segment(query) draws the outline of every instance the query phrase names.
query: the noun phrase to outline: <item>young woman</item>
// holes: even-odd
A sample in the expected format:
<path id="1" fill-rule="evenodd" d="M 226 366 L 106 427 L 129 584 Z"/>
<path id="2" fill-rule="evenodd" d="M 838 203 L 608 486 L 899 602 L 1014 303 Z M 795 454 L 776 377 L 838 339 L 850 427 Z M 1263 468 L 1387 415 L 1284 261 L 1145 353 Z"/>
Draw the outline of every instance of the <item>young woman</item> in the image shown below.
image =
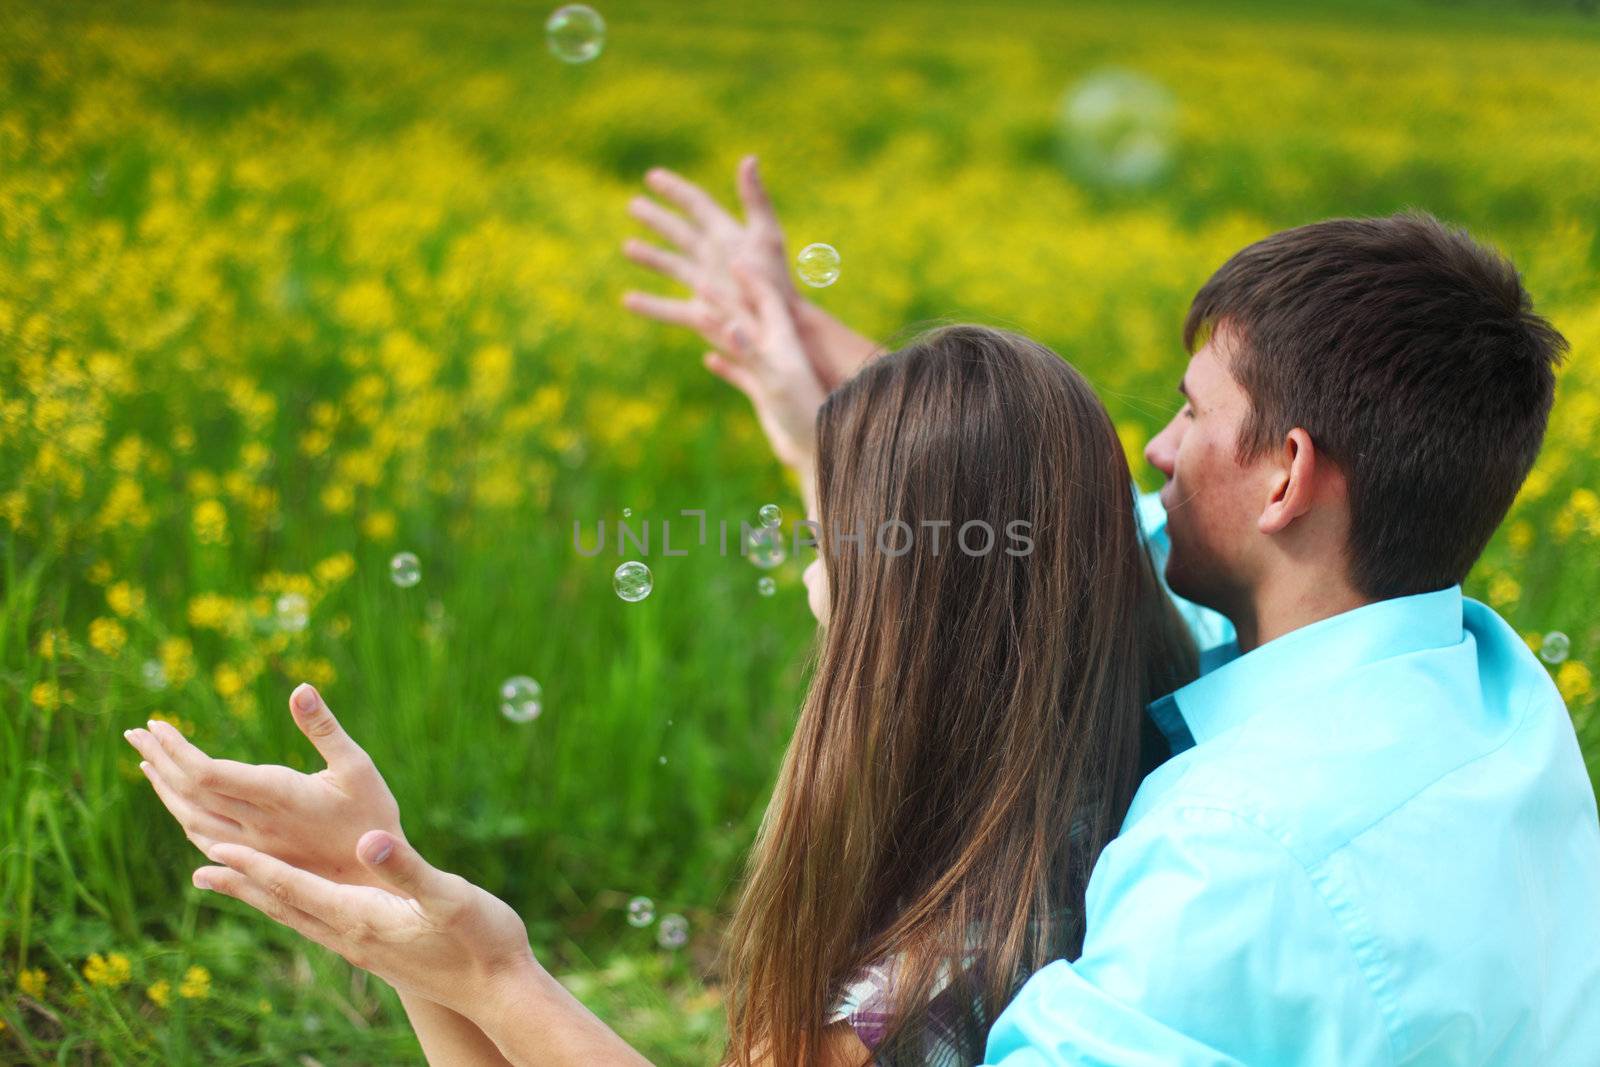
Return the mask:
<path id="1" fill-rule="evenodd" d="M 740 1064 L 979 1062 L 988 1025 L 1025 978 L 1050 959 L 1077 954 L 1087 872 L 1117 830 L 1150 753 L 1143 706 L 1193 677 L 1195 650 L 1159 582 L 1137 528 L 1129 470 L 1107 414 L 1084 379 L 1050 350 L 1015 335 L 971 325 L 942 328 L 868 364 L 828 397 L 814 423 L 814 504 L 821 551 L 805 577 L 820 626 L 814 673 L 754 851 L 726 944 L 730 1061 Z M 520 922 L 488 894 L 424 865 L 401 837 L 393 802 L 376 771 L 308 686 L 290 704 L 329 762 L 328 779 L 209 759 L 168 728 L 130 732 L 157 790 L 198 846 L 221 865 L 196 871 L 196 883 L 243 899 L 395 983 L 433 1062 L 615 1062 L 627 1053 L 594 1019 L 568 1003 L 532 960 Z M 765 352 L 794 342 L 780 303 L 759 292 L 745 343 Z M 775 425 L 769 410 L 762 422 L 805 455 L 811 427 Z"/>

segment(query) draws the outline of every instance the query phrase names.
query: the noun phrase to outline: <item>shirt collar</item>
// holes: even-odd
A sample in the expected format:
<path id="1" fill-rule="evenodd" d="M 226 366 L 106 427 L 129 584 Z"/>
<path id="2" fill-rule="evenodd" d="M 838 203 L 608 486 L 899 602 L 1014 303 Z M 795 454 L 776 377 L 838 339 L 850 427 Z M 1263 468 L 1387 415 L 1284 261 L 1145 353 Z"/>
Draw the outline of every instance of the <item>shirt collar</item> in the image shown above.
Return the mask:
<path id="1" fill-rule="evenodd" d="M 1150 714 L 1166 736 L 1175 753 L 1215 737 L 1280 700 L 1285 691 L 1315 685 L 1389 657 L 1459 643 L 1463 630 L 1463 596 L 1459 584 L 1442 590 L 1379 601 L 1304 626 L 1241 655 L 1236 640 L 1206 651 L 1201 658 L 1201 677 L 1151 705 Z"/>

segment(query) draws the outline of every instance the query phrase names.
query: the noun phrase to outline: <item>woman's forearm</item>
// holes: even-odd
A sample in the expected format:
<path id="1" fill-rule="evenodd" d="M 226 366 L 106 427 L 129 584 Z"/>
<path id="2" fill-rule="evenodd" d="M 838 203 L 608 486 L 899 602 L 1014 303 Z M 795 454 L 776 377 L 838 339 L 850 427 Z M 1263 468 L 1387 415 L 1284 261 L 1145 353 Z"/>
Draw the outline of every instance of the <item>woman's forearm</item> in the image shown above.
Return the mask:
<path id="1" fill-rule="evenodd" d="M 525 967 L 502 976 L 482 1000 L 484 1007 L 474 1018 L 508 1062 L 519 1067 L 647 1067 L 650 1062 L 620 1038 L 536 962 L 530 959 Z"/>
<path id="2" fill-rule="evenodd" d="M 419 996 L 401 992 L 400 998 L 430 1067 L 509 1067 L 510 1063 L 478 1025 L 455 1011 Z"/>
<path id="3" fill-rule="evenodd" d="M 798 299 L 791 303 L 797 330 L 825 390 L 830 391 L 850 377 L 881 348 L 878 343 L 852 329 L 841 321 L 808 300 Z"/>

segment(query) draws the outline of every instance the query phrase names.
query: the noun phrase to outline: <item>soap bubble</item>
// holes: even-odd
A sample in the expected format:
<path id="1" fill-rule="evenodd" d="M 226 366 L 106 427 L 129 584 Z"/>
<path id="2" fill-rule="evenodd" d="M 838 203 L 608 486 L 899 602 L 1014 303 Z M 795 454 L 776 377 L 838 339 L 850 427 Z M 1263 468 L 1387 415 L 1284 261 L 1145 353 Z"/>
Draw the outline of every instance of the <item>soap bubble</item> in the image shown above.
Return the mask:
<path id="1" fill-rule="evenodd" d="M 300 593 L 288 592 L 279 596 L 275 605 L 275 613 L 278 625 L 283 631 L 297 633 L 305 630 L 309 620 L 309 607 L 306 597 Z"/>
<path id="2" fill-rule="evenodd" d="M 1177 110 L 1172 94 L 1162 85 L 1135 71 L 1107 67 L 1088 74 L 1069 89 L 1061 104 L 1060 116 L 1064 155 L 1069 167 L 1087 179 L 1100 185 L 1130 187 L 1144 185 L 1164 175 L 1172 159 Z"/>
<path id="3" fill-rule="evenodd" d="M 765 597 L 770 597 L 774 595 L 776 591 L 776 582 L 772 577 L 764 575 L 758 579 L 757 586 L 758 592 Z"/>
<path id="4" fill-rule="evenodd" d="M 689 922 L 682 916 L 674 913 L 663 916 L 657 930 L 657 942 L 661 947 L 675 950 L 687 943 L 689 932 Z"/>
<path id="5" fill-rule="evenodd" d="M 569 4 L 556 9 L 548 18 L 545 27 L 548 47 L 551 53 L 564 62 L 575 64 L 591 61 L 600 54 L 604 44 L 605 24 L 600 14 L 591 7 L 581 4 Z"/>
<path id="6" fill-rule="evenodd" d="M 514 676 L 502 682 L 499 692 L 501 702 L 500 711 L 504 718 L 513 723 L 526 723 L 538 718 L 542 710 L 542 686 L 529 676 Z"/>
<path id="7" fill-rule="evenodd" d="M 633 513 L 631 508 L 625 506 L 622 510 L 622 516 L 625 518 L 631 518 Z"/>
<path id="8" fill-rule="evenodd" d="M 797 257 L 798 275 L 807 285 L 818 288 L 826 287 L 834 283 L 840 275 L 841 257 L 833 246 L 823 243 L 813 243 L 802 249 Z"/>
<path id="9" fill-rule="evenodd" d="M 390 572 L 393 583 L 400 588 L 411 588 L 420 582 L 421 574 L 420 561 L 416 555 L 410 552 L 401 552 L 393 556 L 390 562 Z"/>
<path id="10" fill-rule="evenodd" d="M 1553 631 L 1543 636 L 1540 646 L 1539 655 L 1547 664 L 1556 665 L 1562 663 L 1567 659 L 1570 653 L 1570 639 L 1566 634 L 1558 631 Z"/>
<path id="11" fill-rule="evenodd" d="M 769 570 L 783 563 L 787 555 L 785 540 L 781 529 L 770 527 L 762 527 L 749 530 L 744 537 L 744 554 L 759 568 Z"/>
<path id="12" fill-rule="evenodd" d="M 658 765 L 665 765 L 668 761 L 666 755 L 660 755 L 658 758 Z"/>
<path id="13" fill-rule="evenodd" d="M 143 663 L 141 669 L 141 678 L 145 686 L 149 689 L 158 691 L 166 688 L 168 683 L 167 676 L 163 665 L 159 660 L 151 659 Z"/>
<path id="14" fill-rule="evenodd" d="M 643 896 L 637 896 L 630 899 L 627 904 L 627 920 L 630 925 L 637 928 L 647 927 L 654 921 L 655 913 L 655 905 L 650 898 Z"/>
<path id="15" fill-rule="evenodd" d="M 772 528 L 780 526 L 782 521 L 782 515 L 780 507 L 775 504 L 765 504 L 758 510 L 759 518 L 762 526 Z"/>
<path id="16" fill-rule="evenodd" d="M 649 569 L 644 563 L 637 561 L 627 561 L 615 569 L 613 582 L 616 593 L 621 599 L 630 603 L 641 601 L 651 593 L 653 586 L 653 578 Z"/>

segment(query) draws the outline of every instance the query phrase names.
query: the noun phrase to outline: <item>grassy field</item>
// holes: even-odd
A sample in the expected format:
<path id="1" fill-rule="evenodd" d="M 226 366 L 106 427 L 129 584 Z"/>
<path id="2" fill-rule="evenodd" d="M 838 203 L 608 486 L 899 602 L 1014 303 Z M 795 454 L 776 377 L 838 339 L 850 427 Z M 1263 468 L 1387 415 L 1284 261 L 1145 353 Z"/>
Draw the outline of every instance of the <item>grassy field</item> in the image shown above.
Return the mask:
<path id="1" fill-rule="evenodd" d="M 7 5 L 0 26 L 0 1062 L 15 1063 L 394 1064 L 421 1060 L 392 992 L 324 953 L 187 887 L 199 859 L 145 787 L 120 731 L 161 713 L 217 754 L 310 765 L 284 707 L 291 686 L 312 679 L 386 773 L 422 852 L 513 902 L 550 967 L 660 1062 L 711 1063 L 721 1044 L 717 935 L 798 701 L 811 626 L 794 559 L 766 599 L 745 559 L 651 554 L 655 594 L 627 605 L 611 592 L 612 551 L 590 560 L 572 549 L 573 521 L 674 518 L 686 507 L 738 524 L 767 502 L 799 508 L 740 398 L 701 370 L 693 338 L 628 318 L 619 295 L 649 280 L 619 257 L 627 200 L 649 164 L 670 164 L 726 196 L 737 157 L 759 151 L 793 248 L 823 240 L 841 249 L 844 273 L 821 302 L 879 337 L 932 317 L 981 319 L 1039 336 L 1096 380 L 1133 456 L 1174 408 L 1181 314 L 1194 290 L 1230 252 L 1268 231 L 1326 216 L 1424 206 L 1505 247 L 1573 348 L 1542 462 L 1468 585 L 1531 636 L 1564 630 L 1573 656 L 1554 671 L 1599 773 L 1600 563 L 1599 174 L 1600 24 L 1576 15 L 1357 3 L 1313 17 L 1252 5 L 945 3 L 684 6 L 610 3 L 605 54 L 576 68 L 545 52 L 542 6 L 503 4 Z M 1087 187 L 1060 168 L 1055 115 L 1064 89 L 1106 63 L 1143 71 L 1176 95 L 1179 147 L 1169 176 L 1139 191 Z M 624 920 L 632 894 L 689 917 L 690 944 L 670 952 Z M 545 713 L 524 726 L 500 718 L 495 689 L 516 673 L 544 684 Z M 387 563 L 400 550 L 420 556 L 421 584 L 397 589 Z M 276 609 L 284 594 L 304 598 L 310 625 L 284 627 Z"/>

